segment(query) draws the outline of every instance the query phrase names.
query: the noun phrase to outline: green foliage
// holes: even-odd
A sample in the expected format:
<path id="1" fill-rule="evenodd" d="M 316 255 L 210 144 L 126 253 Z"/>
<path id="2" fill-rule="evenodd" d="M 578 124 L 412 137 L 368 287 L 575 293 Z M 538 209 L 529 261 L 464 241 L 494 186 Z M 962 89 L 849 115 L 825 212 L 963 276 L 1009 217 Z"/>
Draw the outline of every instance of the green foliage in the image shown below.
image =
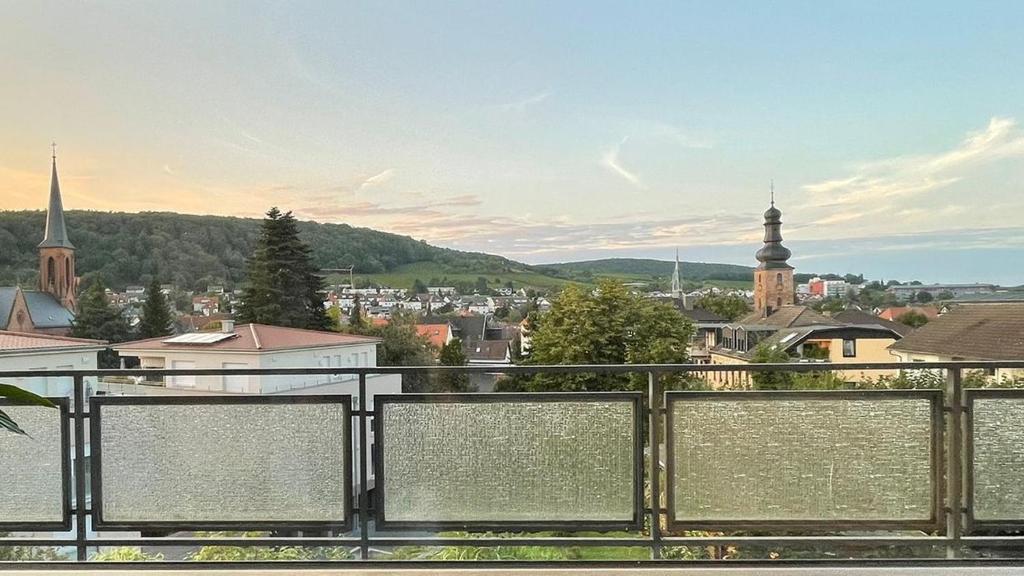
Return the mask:
<path id="1" fill-rule="evenodd" d="M 955 295 L 951 291 L 945 290 L 939 293 L 934 299 L 941 301 L 946 301 L 954 299 Z"/>
<path id="2" fill-rule="evenodd" d="M 688 359 L 686 351 L 694 327 L 673 306 L 629 293 L 621 283 L 604 279 L 592 293 L 571 285 L 553 299 L 550 311 L 534 320 L 529 364 L 648 364 L 685 363 Z M 557 375 L 536 375 L 518 385 L 515 378 L 506 379 L 503 386 L 519 386 L 530 391 L 590 391 L 632 389 L 646 389 L 646 375 L 588 374 L 561 374 Z M 677 375 L 665 376 L 667 386 L 679 385 Z"/>
<path id="3" fill-rule="evenodd" d="M 846 388 L 847 383 L 831 372 L 827 370 L 797 373 L 786 371 L 770 370 L 752 373 L 753 388 L 759 390 L 830 390 Z M 786 351 L 762 344 L 756 348 L 752 363 L 789 363 L 792 359 Z M 821 353 L 812 352 L 810 358 Z"/>
<path id="4" fill-rule="evenodd" d="M 142 308 L 139 330 L 139 337 L 144 339 L 169 335 L 173 333 L 173 319 L 166 299 L 160 288 L 158 279 L 154 276 L 146 290 L 146 300 Z"/>
<path id="5" fill-rule="evenodd" d="M 747 301 L 743 297 L 733 294 L 706 294 L 697 299 L 695 307 L 700 308 L 719 315 L 731 321 L 736 320 L 750 313 L 751 307 Z"/>
<path id="6" fill-rule="evenodd" d="M 929 321 L 928 317 L 922 313 L 915 310 L 910 310 L 896 317 L 897 322 L 910 326 L 914 328 L 918 328 L 928 323 Z"/>
<path id="7" fill-rule="evenodd" d="M 231 288 L 241 286 L 246 277 L 246 258 L 255 250 L 261 222 L 255 219 L 148 212 L 135 214 L 85 211 L 66 211 L 68 231 L 77 248 L 76 270 L 85 278 L 100 277 L 119 290 L 130 284 L 147 283 L 158 273 L 169 282 L 187 290 L 204 290 L 207 284 L 225 284 Z M 434 269 L 457 273 L 494 273 L 531 268 L 501 257 L 434 247 L 408 237 L 340 224 L 322 224 L 300 221 L 297 225 L 301 239 L 312 247 L 312 261 L 317 268 L 342 268 L 354 264 L 357 273 L 385 273 L 405 264 L 429 261 Z M 41 211 L 0 211 L 0 285 L 35 285 L 38 263 L 36 245 L 45 227 L 45 213 Z"/>
<path id="8" fill-rule="evenodd" d="M 416 278 L 413 283 L 412 288 L 412 293 L 416 295 L 427 294 L 428 292 L 427 286 L 418 278 Z"/>
<path id="9" fill-rule="evenodd" d="M 13 405 L 29 405 L 49 407 L 56 407 L 53 403 L 45 398 L 13 385 L 0 383 L 0 398 L 3 398 Z M 0 430 L 6 430 L 21 435 L 28 435 L 7 413 L 0 409 Z"/>
<path id="10" fill-rule="evenodd" d="M 71 333 L 73 337 L 103 340 L 113 343 L 123 342 L 130 339 L 131 333 L 129 325 L 118 309 L 109 302 L 106 295 L 104 283 L 98 277 L 90 285 L 82 295 L 79 301 L 78 310 Z M 109 348 L 100 352 L 98 358 L 98 364 L 100 368 L 115 368 L 119 366 L 118 355 Z"/>
<path id="11" fill-rule="evenodd" d="M 923 291 L 915 293 L 916 301 L 922 303 L 929 303 L 934 300 L 934 296 L 929 292 Z"/>
<path id="12" fill-rule="evenodd" d="M 812 308 L 820 312 L 829 313 L 836 313 L 841 312 L 846 309 L 846 301 L 842 298 L 829 296 L 815 303 Z"/>
<path id="13" fill-rule="evenodd" d="M 268 211 L 259 235 L 254 253 L 248 262 L 248 282 L 243 292 L 242 301 L 238 307 L 237 316 L 239 321 L 317 330 L 329 330 L 331 325 L 323 306 L 323 282 L 312 262 L 310 248 L 299 238 L 297 222 L 290 212 L 282 213 L 275 207 Z"/>
<path id="14" fill-rule="evenodd" d="M 418 334 L 413 317 L 399 313 L 394 315 L 387 324 L 380 326 L 365 325 L 358 326 L 350 325 L 348 330 L 352 333 L 381 338 L 382 341 L 377 350 L 377 366 L 430 366 L 434 364 L 433 349 L 428 339 Z M 426 374 L 405 374 L 403 378 L 402 387 L 405 393 L 427 392 L 431 383 Z"/>
<path id="15" fill-rule="evenodd" d="M 349 330 L 359 334 L 366 326 L 366 321 L 363 316 L 363 310 L 360 296 L 357 293 L 353 298 L 353 303 L 349 318 Z"/>
<path id="16" fill-rule="evenodd" d="M 453 393 L 475 391 L 470 383 L 468 374 L 438 373 L 433 380 L 430 392 L 449 392 Z M 467 364 L 467 358 L 462 349 L 462 340 L 455 338 L 441 348 L 438 359 L 439 364 L 445 366 L 463 366 Z"/>
<path id="17" fill-rule="evenodd" d="M 191 561 L 209 562 L 222 561 L 230 562 L 247 561 L 288 560 L 295 561 L 326 560 L 340 560 L 351 559 L 352 555 L 347 549 L 339 547 L 312 547 L 290 546 L 269 547 L 253 546 L 229 546 L 209 545 L 201 548 L 186 558 Z M 213 538 L 224 537 L 264 537 L 267 533 L 257 532 L 234 533 L 228 532 L 212 532 L 199 535 Z"/>
<path id="18" fill-rule="evenodd" d="M 0 546 L 0 562 L 48 561 L 53 561 L 68 560 L 68 558 L 57 549 L 52 547 L 26 546 Z M 7 537 L 11 534 L 4 532 L 0 532 L 0 538 Z"/>
<path id="19" fill-rule="evenodd" d="M 538 560 L 542 561 L 565 560 L 646 560 L 650 558 L 650 550 L 642 547 L 583 547 L 579 546 L 563 547 L 539 546 L 467 546 L 440 547 L 410 546 L 398 548 L 392 558 L 398 560 L 453 560 L 478 561 Z M 455 532 L 441 534 L 445 537 L 460 538 L 482 537 L 486 538 L 501 537 L 558 537 L 566 534 L 555 532 L 520 533 L 477 533 Z M 584 537 L 635 537 L 633 533 L 598 533 L 582 532 L 573 535 Z"/>
<path id="20" fill-rule="evenodd" d="M 154 554 L 143 552 L 139 547 L 118 547 L 104 549 L 90 556 L 89 560 L 93 562 L 156 562 L 165 560 L 163 554 L 158 553 Z"/>

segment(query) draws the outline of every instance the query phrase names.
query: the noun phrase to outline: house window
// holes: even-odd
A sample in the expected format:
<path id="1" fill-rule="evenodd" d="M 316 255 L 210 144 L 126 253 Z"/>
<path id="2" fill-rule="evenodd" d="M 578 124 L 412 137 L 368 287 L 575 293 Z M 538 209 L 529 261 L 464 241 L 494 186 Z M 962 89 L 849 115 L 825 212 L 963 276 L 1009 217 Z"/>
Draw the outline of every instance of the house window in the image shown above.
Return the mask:
<path id="1" fill-rule="evenodd" d="M 843 339 L 843 357 L 849 358 L 856 357 L 856 341 L 853 339 Z"/>

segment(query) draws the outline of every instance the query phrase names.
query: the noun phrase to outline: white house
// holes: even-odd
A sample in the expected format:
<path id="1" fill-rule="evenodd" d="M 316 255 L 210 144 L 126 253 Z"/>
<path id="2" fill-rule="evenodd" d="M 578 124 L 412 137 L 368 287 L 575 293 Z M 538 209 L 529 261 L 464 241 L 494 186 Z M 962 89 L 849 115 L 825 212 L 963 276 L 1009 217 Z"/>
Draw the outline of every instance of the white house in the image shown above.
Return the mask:
<path id="1" fill-rule="evenodd" d="M 343 368 L 376 366 L 376 349 L 381 339 L 353 335 L 256 324 L 235 325 L 227 320 L 221 332 L 204 332 L 148 339 L 119 344 L 113 347 L 121 356 L 138 358 L 141 369 L 253 369 L 329 367 Z M 328 375 L 301 374 L 297 375 L 251 375 L 177 376 L 166 378 L 166 388 L 199 392 L 261 394 L 290 393 L 306 394 L 323 393 L 357 394 L 357 377 L 353 375 Z M 367 378 L 375 393 L 400 393 L 402 379 L 397 375 L 380 375 Z"/>
<path id="2" fill-rule="evenodd" d="M 0 330 L 0 371 L 86 370 L 97 370 L 98 353 L 106 347 L 106 342 L 45 334 L 4 331 Z M 40 395 L 54 397 L 70 397 L 73 392 L 73 382 L 71 377 L 31 377 L 6 380 L 2 382 L 16 385 Z M 95 390 L 95 377 L 85 378 L 87 387 Z"/>

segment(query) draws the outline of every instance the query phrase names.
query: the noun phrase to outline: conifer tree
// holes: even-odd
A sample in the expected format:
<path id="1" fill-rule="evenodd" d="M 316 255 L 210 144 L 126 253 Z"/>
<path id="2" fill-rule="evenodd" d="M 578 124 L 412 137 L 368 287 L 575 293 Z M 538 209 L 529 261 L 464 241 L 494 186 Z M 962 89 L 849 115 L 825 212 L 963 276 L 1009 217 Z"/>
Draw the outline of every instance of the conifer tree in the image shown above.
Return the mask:
<path id="1" fill-rule="evenodd" d="M 438 373 L 434 381 L 432 392 L 451 392 L 456 393 L 474 391 L 470 383 L 468 374 L 462 373 Z M 462 348 L 462 341 L 457 337 L 441 347 L 438 360 L 440 365 L 447 366 L 463 366 L 467 364 L 467 358 Z"/>
<path id="2" fill-rule="evenodd" d="M 310 247 L 299 239 L 297 223 L 291 212 L 282 213 L 275 207 L 268 211 L 262 225 L 254 253 L 248 261 L 248 282 L 243 291 L 242 301 L 237 307 L 237 316 L 240 321 L 319 330 L 329 330 L 331 324 L 322 303 L 323 281 L 312 262 Z"/>
<path id="3" fill-rule="evenodd" d="M 139 337 L 144 339 L 170 335 L 173 331 L 172 324 L 173 320 L 166 297 L 161 290 L 158 280 L 154 277 L 146 290 L 146 299 L 142 309 L 139 330 Z"/>
<path id="4" fill-rule="evenodd" d="M 120 311 L 108 301 L 103 282 L 97 278 L 91 284 L 81 297 L 71 333 L 73 337 L 103 340 L 113 343 L 123 342 L 130 338 L 130 327 Z M 117 354 L 108 348 L 99 354 L 99 368 L 116 368 L 119 364 Z"/>

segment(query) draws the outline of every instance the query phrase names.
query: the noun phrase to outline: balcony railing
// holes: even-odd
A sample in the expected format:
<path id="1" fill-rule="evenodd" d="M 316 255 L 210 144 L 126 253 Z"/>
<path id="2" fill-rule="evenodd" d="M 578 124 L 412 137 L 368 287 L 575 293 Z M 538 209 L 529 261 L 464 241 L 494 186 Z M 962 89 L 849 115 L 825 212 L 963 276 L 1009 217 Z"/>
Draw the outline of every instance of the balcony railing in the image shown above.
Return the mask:
<path id="1" fill-rule="evenodd" d="M 964 387 L 989 383 L 984 374 L 1024 369 L 1024 362 L 952 362 L 899 364 L 830 364 L 519 366 L 329 368 L 253 370 L 121 370 L 0 372 L 0 383 L 40 377 L 72 379 L 73 397 L 56 399 L 59 409 L 4 405 L 32 436 L 0 435 L 0 547 L 0 554 L 14 546 L 70 549 L 78 563 L 90 560 L 97 551 L 120 547 L 182 551 L 208 546 L 329 548 L 342 551 L 331 559 L 303 560 L 288 566 L 421 568 L 467 564 L 451 558 L 486 558 L 480 566 L 739 566 L 743 562 L 806 562 L 969 566 L 1024 553 L 1024 389 Z M 354 375 L 351 394 L 86 395 L 88 379 L 117 376 Z M 598 378 L 610 391 L 435 394 L 380 394 L 368 385 L 368 376 L 425 374 L 544 375 L 550 388 L 563 379 Z M 721 387 L 773 387 L 780 375 L 801 376 L 804 388 L 824 374 L 846 375 L 848 385 L 832 377 L 829 390 L 734 390 Z M 564 556 L 544 551 L 606 550 L 567 564 Z M 252 560 L 216 566 L 279 567 L 280 561 Z M 18 566 L 54 568 L 54 563 L 27 563 Z M 178 566 L 175 561 L 144 566 Z"/>

